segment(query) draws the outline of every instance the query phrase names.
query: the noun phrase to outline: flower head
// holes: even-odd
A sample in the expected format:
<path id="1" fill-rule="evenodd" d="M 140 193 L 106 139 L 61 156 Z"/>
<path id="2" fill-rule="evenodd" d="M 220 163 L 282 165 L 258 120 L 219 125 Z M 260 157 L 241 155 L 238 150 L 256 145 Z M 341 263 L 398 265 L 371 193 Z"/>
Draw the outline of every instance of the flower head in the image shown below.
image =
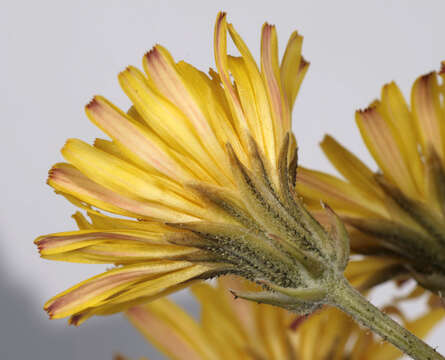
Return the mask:
<path id="1" fill-rule="evenodd" d="M 321 144 L 323 151 L 345 180 L 309 169 L 300 169 L 298 177 L 298 190 L 317 213 L 317 203 L 321 199 L 329 203 L 350 227 L 351 243 L 352 250 L 360 253 L 394 258 L 400 264 L 387 273 L 388 277 L 409 273 L 423 286 L 440 294 L 445 288 L 445 120 L 443 72 L 438 73 L 432 72 L 418 78 L 412 86 L 410 107 L 394 82 L 383 86 L 380 100 L 374 101 L 367 109 L 356 112 L 356 121 L 364 141 L 379 168 L 379 172 L 375 173 L 349 151 L 330 136 L 326 136 Z"/>
<path id="2" fill-rule="evenodd" d="M 143 57 L 144 73 L 131 66 L 119 75 L 120 84 L 134 105 L 125 113 L 98 95 L 86 107 L 87 116 L 112 139 L 99 140 L 92 146 L 80 140 L 69 139 L 61 153 L 69 163 L 56 164 L 50 172 L 48 183 L 73 203 L 87 211 L 91 221 L 76 213 L 79 231 L 41 236 L 36 242 L 43 257 L 56 260 L 109 263 L 119 266 L 68 289 L 47 302 L 44 307 L 52 318 L 70 317 L 71 323 L 79 324 L 90 316 L 111 314 L 161 297 L 199 280 L 227 274 L 237 275 L 261 285 L 264 291 L 233 291 L 236 297 L 276 306 L 305 315 L 326 304 L 335 305 L 416 359 L 445 359 L 430 347 L 371 304 L 346 281 L 343 273 L 349 259 L 349 240 L 346 228 L 329 206 L 324 205 L 332 230 L 328 233 L 306 209 L 296 193 L 297 150 L 296 141 L 291 131 L 291 109 L 308 65 L 301 56 L 302 38 L 295 33 L 291 35 L 282 60 L 278 61 L 278 47 L 275 27 L 265 24 L 262 29 L 260 70 L 245 44 L 223 15 L 219 13 L 215 27 L 215 59 L 217 72 L 210 70 L 210 77 L 184 62 L 176 63 L 166 49 L 158 45 Z M 242 56 L 227 56 L 227 31 Z M 107 216 L 98 210 L 138 219 L 131 220 Z"/>
<path id="3" fill-rule="evenodd" d="M 365 358 L 370 360 L 377 359 L 396 360 L 403 354 L 389 344 L 382 344 L 370 333 L 360 328 L 346 315 L 334 308 L 324 308 L 307 317 L 302 317 L 277 307 L 234 299 L 227 290 L 235 288 L 239 291 L 259 291 L 258 287 L 238 281 L 233 278 L 222 277 L 215 286 L 203 283 L 192 285 L 192 290 L 200 305 L 201 311 L 199 323 L 172 301 L 165 299 L 160 299 L 146 305 L 133 307 L 126 312 L 128 319 L 143 335 L 170 359 L 180 360 L 223 359 L 294 359 L 309 360 L 342 359 L 360 360 Z M 396 306 L 386 306 L 385 311 L 399 318 L 408 328 L 419 336 L 424 337 L 445 316 L 445 310 L 438 308 L 413 320 L 408 320 Z"/>
<path id="4" fill-rule="evenodd" d="M 69 139 L 61 152 L 68 163 L 56 164 L 49 173 L 49 185 L 76 205 L 86 210 L 91 222 L 79 214 L 74 215 L 81 230 L 43 236 L 35 240 L 41 254 L 46 259 L 91 263 L 111 263 L 119 266 L 70 288 L 47 302 L 45 308 L 52 318 L 71 316 L 71 322 L 78 324 L 93 315 L 109 314 L 164 295 L 188 285 L 193 281 L 231 272 L 263 284 L 266 289 L 302 288 L 291 295 L 304 299 L 300 304 L 290 304 L 290 296 L 265 293 L 261 300 L 310 311 L 325 294 L 318 282 L 323 281 L 327 262 L 341 273 L 347 263 L 348 245 L 343 227 L 329 208 L 335 231 L 330 237 L 304 208 L 294 194 L 297 159 L 296 141 L 291 132 L 291 110 L 308 65 L 301 55 L 302 37 L 295 33 L 291 35 L 281 62 L 278 58 L 278 47 L 275 26 L 263 25 L 261 40 L 261 63 L 259 68 L 244 42 L 221 12 L 215 24 L 215 59 L 217 71 L 210 70 L 209 76 L 184 62 L 175 62 L 166 49 L 157 45 L 143 57 L 144 73 L 131 66 L 119 75 L 119 83 L 134 105 L 125 113 L 102 97 L 96 96 L 86 107 L 86 115 L 112 139 L 98 139 L 93 146 L 76 139 Z M 227 55 L 227 31 L 242 56 Z M 108 216 L 99 210 L 136 219 L 136 221 Z M 247 298 L 250 294 L 238 294 Z"/>

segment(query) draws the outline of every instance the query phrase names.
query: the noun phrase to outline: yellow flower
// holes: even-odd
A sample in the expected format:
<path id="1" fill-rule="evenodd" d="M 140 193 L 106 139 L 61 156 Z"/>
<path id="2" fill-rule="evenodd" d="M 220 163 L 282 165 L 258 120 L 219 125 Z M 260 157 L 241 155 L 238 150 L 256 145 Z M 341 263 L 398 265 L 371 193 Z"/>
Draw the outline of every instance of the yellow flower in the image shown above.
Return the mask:
<path id="1" fill-rule="evenodd" d="M 393 268 L 386 271 L 387 278 L 409 272 L 423 286 L 439 294 L 445 289 L 445 138 L 444 72 L 432 72 L 418 78 L 412 86 L 410 107 L 394 81 L 383 87 L 380 100 L 373 102 L 367 109 L 356 112 L 356 121 L 366 146 L 379 167 L 379 172 L 375 173 L 349 151 L 330 136 L 326 136 L 320 145 L 328 158 L 344 179 L 309 169 L 299 169 L 297 189 L 316 214 L 319 208 L 317 202 L 321 199 L 329 203 L 350 227 L 351 247 L 354 252 L 394 258 L 399 265 L 392 264 Z"/>
<path id="2" fill-rule="evenodd" d="M 61 152 L 68 163 L 57 164 L 50 170 L 48 182 L 57 192 L 88 213 L 91 223 L 78 213 L 75 217 L 81 230 L 45 235 L 36 240 L 41 256 L 47 259 L 86 263 L 107 263 L 119 265 L 111 270 L 78 284 L 48 301 L 44 306 L 51 318 L 71 317 L 71 323 L 79 324 L 90 316 L 114 313 L 137 303 L 145 302 L 167 294 L 189 285 L 194 279 L 203 279 L 230 272 L 253 278 L 261 278 L 262 266 L 272 268 L 278 284 L 286 285 L 289 262 L 284 259 L 279 249 L 288 248 L 297 253 L 288 240 L 279 238 L 280 230 L 275 222 L 266 223 L 270 236 L 259 230 L 256 221 L 267 221 L 267 215 L 262 214 L 257 205 L 245 201 L 242 194 L 257 188 L 248 183 L 250 171 L 271 198 L 264 205 L 274 202 L 279 205 L 273 191 L 279 187 L 279 176 L 292 176 L 296 167 L 296 141 L 291 132 L 291 110 L 308 65 L 301 55 L 302 37 L 295 32 L 291 35 L 281 62 L 278 58 L 278 47 L 275 27 L 267 24 L 262 27 L 260 69 L 246 45 L 231 24 L 227 24 L 225 14 L 221 13 L 216 19 L 214 43 L 216 71 L 210 70 L 209 76 L 183 61 L 176 62 L 166 49 L 157 45 L 143 57 L 143 72 L 131 66 L 119 74 L 120 85 L 134 105 L 125 113 L 103 97 L 97 96 L 85 107 L 88 118 L 108 135 L 112 140 L 97 139 L 93 146 L 76 139 L 69 139 Z M 227 31 L 242 56 L 228 56 L 226 41 Z M 107 216 L 99 210 L 136 219 L 132 220 Z M 313 260 L 304 251 L 297 254 L 307 264 Z M 274 255 L 279 260 L 270 263 L 265 253 Z M 247 264 L 245 268 L 239 266 L 240 259 Z M 253 217 L 251 206 L 258 207 Z M 271 246 L 271 241 L 282 242 Z M 256 258 L 249 263 L 248 256 Z"/>
<path id="3" fill-rule="evenodd" d="M 236 297 L 276 306 L 302 314 L 308 314 L 326 304 L 338 307 L 416 359 L 445 359 L 431 348 L 367 301 L 343 276 L 349 260 L 349 239 L 345 226 L 328 205 L 324 206 L 332 227 L 329 233 L 309 213 L 296 193 L 297 151 L 296 141 L 291 129 L 291 113 L 299 87 L 308 67 L 301 55 L 302 38 L 296 33 L 292 34 L 280 62 L 275 27 L 266 24 L 262 27 L 260 68 L 244 43 L 222 13 L 216 19 L 214 42 L 216 72 L 210 69 L 210 77 L 185 62 L 176 63 L 166 49 L 158 45 L 143 57 L 143 72 L 130 66 L 118 76 L 120 85 L 133 104 L 127 114 L 97 95 L 86 107 L 86 115 L 112 139 L 97 140 L 93 146 L 76 139 L 69 140 L 61 151 L 68 163 L 56 164 L 50 171 L 48 183 L 59 193 L 87 212 L 90 222 L 80 214 L 74 215 L 80 230 L 43 236 L 35 240 L 41 254 L 46 259 L 91 263 L 111 263 L 117 267 L 81 283 L 50 299 L 44 306 L 51 318 L 70 317 L 70 323 L 79 324 L 94 315 L 107 315 L 165 296 L 196 281 L 227 274 L 236 275 L 261 285 L 263 291 L 235 291 Z M 274 333 L 284 315 L 271 315 L 261 331 Z M 281 340 L 272 338 L 268 350 L 276 358 L 282 358 Z M 227 55 L 227 32 L 241 55 L 237 57 Z M 98 210 L 121 216 L 111 217 Z"/>
<path id="4" fill-rule="evenodd" d="M 277 307 L 234 299 L 227 290 L 235 287 L 238 291 L 255 290 L 251 284 L 242 283 L 232 278 L 224 277 L 219 279 L 216 286 L 202 283 L 192 286 L 192 290 L 201 307 L 200 321 L 198 322 L 177 305 L 168 299 L 160 299 L 145 305 L 133 307 L 126 312 L 128 319 L 143 335 L 171 360 L 196 360 L 249 359 L 253 360 L 270 359 L 290 360 L 294 359 L 307 360 L 343 359 L 358 360 L 390 360 L 400 358 L 403 354 L 389 343 L 382 344 L 371 333 L 360 328 L 345 314 L 334 308 L 324 308 L 307 317 L 302 317 Z M 385 311 L 399 318 L 405 326 L 420 337 L 424 337 L 445 316 L 445 310 L 438 308 L 413 320 L 408 320 L 396 306 L 387 306 Z"/>

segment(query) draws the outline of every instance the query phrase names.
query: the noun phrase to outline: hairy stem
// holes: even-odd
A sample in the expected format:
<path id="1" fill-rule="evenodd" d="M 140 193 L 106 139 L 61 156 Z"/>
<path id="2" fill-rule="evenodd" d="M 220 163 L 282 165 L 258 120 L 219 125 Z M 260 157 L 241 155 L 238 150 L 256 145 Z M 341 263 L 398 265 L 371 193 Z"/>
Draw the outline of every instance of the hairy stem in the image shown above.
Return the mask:
<path id="1" fill-rule="evenodd" d="M 330 294 L 330 300 L 331 304 L 339 308 L 354 318 L 357 322 L 370 329 L 414 359 L 419 360 L 445 360 L 445 358 L 427 344 L 400 325 L 390 317 L 378 309 L 356 290 L 344 279 L 344 278 L 337 281 Z"/>

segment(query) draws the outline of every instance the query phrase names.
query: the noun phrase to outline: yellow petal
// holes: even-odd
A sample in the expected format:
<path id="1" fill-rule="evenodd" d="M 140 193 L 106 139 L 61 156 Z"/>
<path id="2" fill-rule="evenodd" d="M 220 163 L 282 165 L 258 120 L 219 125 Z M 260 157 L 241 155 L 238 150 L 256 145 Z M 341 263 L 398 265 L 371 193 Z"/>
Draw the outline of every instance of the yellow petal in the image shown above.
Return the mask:
<path id="1" fill-rule="evenodd" d="M 162 276 L 163 274 L 190 266 L 189 262 L 179 261 L 158 261 L 144 264 L 129 265 L 119 268 L 113 269 L 82 282 L 59 294 L 47 302 L 44 307 L 51 318 L 61 318 L 66 317 L 91 307 L 98 306 L 114 295 L 118 294 L 134 285 L 138 282 L 143 281 L 148 281 L 155 276 Z"/>
<path id="2" fill-rule="evenodd" d="M 418 143 L 415 122 L 401 91 L 395 83 L 391 82 L 383 87 L 381 96 L 382 100 L 382 107 L 386 117 L 392 124 L 397 133 L 402 135 L 400 137 L 403 148 L 402 152 L 406 155 L 406 162 L 414 179 L 418 189 L 422 190 L 424 186 L 423 166 L 418 149 Z"/>
<path id="3" fill-rule="evenodd" d="M 127 216 L 150 219 L 156 218 L 171 219 L 168 221 L 178 221 L 181 217 L 186 221 L 195 220 L 198 218 L 181 213 L 157 204 L 137 200 L 122 195 L 108 189 L 92 181 L 71 165 L 62 163 L 53 166 L 49 173 L 48 184 L 61 193 L 71 195 L 83 202 L 90 204 L 104 210 L 114 213 Z M 79 206 L 82 204 L 75 204 Z"/>
<path id="4" fill-rule="evenodd" d="M 231 24 L 229 24 L 227 28 L 232 39 L 240 53 L 244 61 L 253 88 L 256 101 L 255 102 L 259 121 L 257 125 L 261 130 L 263 137 L 264 146 L 263 151 L 266 156 L 274 166 L 276 165 L 277 157 L 279 150 L 278 146 L 275 141 L 275 130 L 267 93 L 258 67 L 252 55 L 247 46 Z"/>
<path id="5" fill-rule="evenodd" d="M 90 217 L 92 223 L 92 227 L 97 230 L 131 230 L 142 231 L 146 234 L 152 236 L 153 239 L 158 238 L 160 234 L 164 234 L 172 229 L 160 222 L 148 221 L 137 221 L 120 218 L 112 217 L 106 215 L 101 213 L 88 212 L 88 216 Z"/>
<path id="6" fill-rule="evenodd" d="M 204 215 L 204 209 L 187 200 L 178 194 L 182 189 L 167 179 L 157 176 L 153 174 L 149 174 L 130 164 L 89 145 L 79 140 L 72 139 L 68 141 L 62 151 L 63 156 L 83 173 L 91 179 L 99 184 L 125 196 L 137 200 L 146 200 L 166 207 L 170 207 L 178 211 L 194 216 L 200 213 Z"/>
<path id="7" fill-rule="evenodd" d="M 385 207 L 374 199 L 366 197 L 354 186 L 333 176 L 317 171 L 299 167 L 297 175 L 297 181 L 296 185 L 298 193 L 307 198 L 315 200 L 317 204 L 322 200 L 341 213 L 363 214 L 364 215 L 380 214 L 385 216 L 386 212 Z"/>
<path id="8" fill-rule="evenodd" d="M 359 331 L 358 338 L 353 347 L 350 357 L 351 360 L 363 360 L 364 353 L 365 354 L 370 354 L 369 347 L 374 344 L 373 343 L 373 337 L 372 333 L 367 332 L 363 331 Z M 371 357 L 372 359 L 372 354 Z"/>
<path id="9" fill-rule="evenodd" d="M 184 178 L 185 175 L 183 171 L 169 155 L 165 146 L 152 134 L 138 122 L 132 119 L 102 97 L 96 96 L 86 107 L 86 112 L 91 121 L 94 123 L 116 141 L 119 146 L 126 150 L 126 154 L 131 157 L 136 156 L 147 164 L 153 167 L 162 173 L 174 179 L 179 178 Z"/>
<path id="10" fill-rule="evenodd" d="M 97 307 L 91 307 L 75 314 L 70 317 L 68 323 L 71 325 L 79 326 L 80 325 L 93 316 L 106 316 L 125 311 L 130 308 L 142 304 L 164 298 L 178 291 L 183 290 L 188 287 L 194 282 L 199 280 L 189 280 L 182 283 L 172 285 L 157 292 L 153 293 L 149 296 L 141 298 L 136 298 L 127 302 L 117 303 L 113 303 L 109 302 Z M 155 279 L 150 282 L 159 282 L 160 279 Z M 187 271 L 187 268 L 183 269 Z"/>
<path id="11" fill-rule="evenodd" d="M 234 87 L 230 79 L 230 75 L 228 69 L 227 44 L 227 30 L 226 13 L 220 12 L 217 16 L 214 31 L 214 51 L 216 68 L 217 68 L 221 82 L 222 82 L 226 99 L 232 114 L 235 125 L 239 132 L 244 132 L 247 128 L 247 124 L 241 104 Z"/>
<path id="12" fill-rule="evenodd" d="M 176 180 L 179 182 L 183 181 L 187 178 L 213 183 L 214 181 L 208 174 L 195 160 L 183 155 L 184 154 L 179 153 L 173 149 L 169 148 L 168 150 L 170 155 L 182 170 L 187 173 L 186 178 L 181 178 L 178 172 L 177 178 L 172 178 L 172 180 Z M 106 152 L 127 162 L 137 166 L 144 171 L 158 175 L 161 175 L 158 171 L 150 166 L 145 162 L 134 156 L 128 156 L 128 153 L 123 153 L 119 147 L 115 142 L 102 139 L 95 139 L 94 146 L 99 149 Z M 157 141 L 162 142 L 161 147 L 166 146 L 155 134 L 151 133 Z"/>
<path id="13" fill-rule="evenodd" d="M 281 82 L 278 55 L 278 42 L 275 27 L 268 24 L 264 24 L 262 29 L 261 46 L 261 65 L 262 73 L 268 95 L 275 131 L 275 140 L 279 149 L 285 134 L 291 130 L 291 122 L 289 110 L 289 105 L 285 102 L 285 98 L 281 86 Z"/>
<path id="14" fill-rule="evenodd" d="M 72 217 L 75 221 L 80 230 L 85 230 L 92 229 L 93 227 L 93 225 L 87 221 L 87 220 L 81 212 L 76 211 L 76 213 L 72 215 Z"/>
<path id="15" fill-rule="evenodd" d="M 207 284 L 200 283 L 195 285 L 191 289 L 194 295 L 200 303 L 202 308 L 202 315 L 206 317 L 209 321 L 211 318 L 213 323 L 218 323 L 218 331 L 224 334 L 224 337 L 235 346 L 241 347 L 245 344 L 246 336 L 236 319 L 228 304 L 223 301 L 222 294 L 218 292 L 218 290 Z"/>
<path id="16" fill-rule="evenodd" d="M 319 359 L 317 355 L 318 353 L 318 342 L 320 338 L 321 340 L 323 335 L 322 328 L 324 320 L 327 314 L 323 311 L 319 311 L 309 316 L 311 317 L 302 323 L 298 330 L 300 334 L 300 338 L 299 347 L 298 351 L 301 359 Z"/>
<path id="17" fill-rule="evenodd" d="M 371 257 L 369 256 L 364 259 L 357 261 L 350 261 L 345 271 L 345 276 L 355 287 L 359 287 L 363 283 L 370 277 L 377 272 L 392 266 L 400 263 L 400 261 L 396 259 L 387 258 L 381 257 Z"/>
<path id="18" fill-rule="evenodd" d="M 268 356 L 266 348 L 263 339 L 261 331 L 258 325 L 261 317 L 261 308 L 254 302 L 236 299 L 226 289 L 230 289 L 241 292 L 246 291 L 260 291 L 259 287 L 245 280 L 231 276 L 219 277 L 219 284 L 223 290 L 225 288 L 225 297 L 232 311 L 248 337 L 249 344 L 253 344 L 253 349 L 262 359 Z"/>
<path id="19" fill-rule="evenodd" d="M 198 138 L 193 126 L 185 115 L 168 100 L 150 88 L 148 81 L 140 71 L 133 67 L 129 67 L 119 75 L 119 80 L 122 88 L 133 103 L 138 112 L 146 122 L 167 144 L 180 153 L 187 155 L 193 159 L 205 169 L 216 183 L 230 185 L 231 181 L 224 176 L 221 176 L 221 171 L 213 159 L 209 155 Z"/>
<path id="20" fill-rule="evenodd" d="M 438 307 L 440 308 L 433 309 L 429 311 L 424 315 L 414 320 L 407 323 L 406 325 L 407 329 L 414 333 L 414 334 L 420 338 L 425 338 L 428 334 L 445 316 L 445 309 Z"/>
<path id="21" fill-rule="evenodd" d="M 346 314 L 335 308 L 327 308 L 322 311 L 328 314 L 323 325 L 323 339 L 317 347 L 316 352 L 320 359 L 324 359 L 330 356 L 336 360 L 343 360 L 346 352 L 346 344 L 352 332 L 354 323 Z"/>
<path id="22" fill-rule="evenodd" d="M 260 148 L 264 151 L 265 147 L 264 143 L 263 134 L 260 126 L 261 120 L 257 111 L 255 91 L 248 72 L 244 59 L 241 57 L 228 56 L 228 66 L 236 84 L 236 88 L 246 119 L 250 133 L 257 143 Z"/>
<path id="23" fill-rule="evenodd" d="M 222 145 L 218 141 L 213 130 L 210 125 L 202 105 L 199 92 L 194 89 L 193 85 L 188 85 L 187 80 L 194 80 L 188 83 L 193 84 L 200 80 L 200 75 L 195 73 L 194 79 L 183 79 L 178 71 L 178 69 L 171 56 L 166 49 L 158 45 L 145 55 L 143 60 L 144 70 L 160 93 L 178 107 L 188 118 L 197 134 L 197 136 L 203 144 L 203 148 L 219 167 L 222 172 L 226 171 L 228 176 L 227 168 L 224 165 L 226 158 Z"/>
<path id="24" fill-rule="evenodd" d="M 126 309 L 128 303 L 132 303 L 136 304 L 153 300 L 158 294 L 167 290 L 171 287 L 191 280 L 207 272 L 223 270 L 224 266 L 219 264 L 199 265 L 192 265 L 184 261 L 172 261 L 164 260 L 170 264 L 178 264 L 178 270 L 172 271 L 146 282 L 140 282 L 129 287 L 127 291 L 120 293 L 109 300 L 107 306 L 122 305 Z M 189 266 L 179 266 L 179 264 L 188 264 Z M 116 311 L 122 311 L 122 308 Z"/>
<path id="25" fill-rule="evenodd" d="M 403 146 L 400 142 L 400 136 L 396 136 L 396 132 L 391 128 L 389 123 L 382 117 L 377 108 L 378 104 L 365 110 L 356 113 L 356 121 L 364 141 L 380 168 L 387 177 L 401 188 L 406 195 L 414 197 L 418 196 L 418 192 L 413 178 L 409 170 L 406 162 L 407 158 L 403 152 Z"/>
<path id="26" fill-rule="evenodd" d="M 110 231 L 86 230 L 52 234 L 40 237 L 35 242 L 39 249 L 41 256 L 47 259 L 73 262 L 96 263 L 111 263 L 120 264 L 142 262 L 142 261 L 160 259 L 171 259 L 193 253 L 196 249 L 168 244 L 164 239 L 163 233 L 154 234 L 149 232 L 137 231 L 114 230 Z"/>
<path id="27" fill-rule="evenodd" d="M 287 334 L 285 324 L 285 318 L 282 309 L 274 306 L 262 304 L 258 306 L 259 310 L 257 319 L 262 337 L 262 342 L 264 343 L 269 355 L 268 359 L 288 359 L 289 345 L 287 339 Z"/>
<path id="28" fill-rule="evenodd" d="M 309 65 L 301 55 L 301 50 L 303 38 L 297 32 L 293 32 L 288 41 L 281 63 L 280 70 L 281 80 L 283 91 L 286 95 L 289 111 L 291 112 L 301 84 L 308 69 Z"/>
<path id="29" fill-rule="evenodd" d="M 356 186 L 358 190 L 363 191 L 369 195 L 378 197 L 379 198 L 383 195 L 377 183 L 374 179 L 374 175 L 372 171 L 352 153 L 335 140 L 332 136 L 326 135 L 321 143 L 321 147 L 324 153 L 337 170 L 350 182 Z"/>
<path id="30" fill-rule="evenodd" d="M 219 144 L 221 149 L 225 148 L 226 143 L 230 143 L 234 147 L 236 152 L 239 156 L 247 161 L 246 146 L 246 128 L 241 129 L 237 123 L 234 123 L 230 113 L 220 102 L 218 96 L 215 96 L 215 90 L 217 93 L 219 89 L 215 89 L 215 83 L 205 74 L 186 62 L 181 61 L 176 64 L 176 68 L 185 82 L 194 94 L 194 98 L 199 104 L 201 110 L 205 116 L 211 127 Z M 227 157 L 221 152 L 217 161 L 222 169 L 227 170 L 228 166 Z"/>
<path id="31" fill-rule="evenodd" d="M 151 342 L 152 342 L 172 359 L 184 360 L 193 359 L 199 360 L 208 359 L 220 359 L 212 346 L 209 342 L 205 333 L 196 321 L 183 310 L 172 302 L 166 299 L 159 299 L 147 305 L 134 307 L 128 310 L 126 314 L 132 324 Z"/>
<path id="32" fill-rule="evenodd" d="M 440 96 L 436 72 L 431 73 L 420 77 L 414 82 L 411 95 L 412 111 L 418 127 L 419 137 L 425 153 L 429 143 L 432 145 L 442 160 L 445 161 L 444 124 L 444 120 L 439 96 Z"/>
<path id="33" fill-rule="evenodd" d="M 123 230 L 119 231 L 113 230 L 105 230 L 99 231 L 95 229 L 93 230 L 84 230 L 56 233 L 42 236 L 36 239 L 35 242 L 39 249 L 43 254 L 53 254 L 53 253 L 69 251 L 101 242 L 105 239 L 110 240 L 119 240 L 138 241 L 149 244 L 166 244 L 161 233 L 159 233 L 154 236 L 152 234 L 141 231 L 128 231 Z"/>

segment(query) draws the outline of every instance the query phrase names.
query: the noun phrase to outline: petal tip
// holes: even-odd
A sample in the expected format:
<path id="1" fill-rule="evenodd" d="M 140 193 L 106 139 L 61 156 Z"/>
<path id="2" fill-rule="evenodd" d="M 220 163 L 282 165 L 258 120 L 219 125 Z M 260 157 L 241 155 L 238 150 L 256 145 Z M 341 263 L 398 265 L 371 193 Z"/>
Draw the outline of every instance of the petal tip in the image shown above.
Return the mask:
<path id="1" fill-rule="evenodd" d="M 80 325 L 82 322 L 82 314 L 77 314 L 72 316 L 71 316 L 68 321 L 68 324 L 76 327 L 80 326 Z"/>
<path id="2" fill-rule="evenodd" d="M 226 18 L 227 17 L 227 13 L 224 11 L 220 11 L 217 16 L 217 22 L 219 22 Z"/>
<path id="3" fill-rule="evenodd" d="M 357 115 L 373 115 L 376 110 L 377 110 L 377 105 L 376 107 L 375 101 L 374 103 L 365 108 L 361 109 L 358 109 L 356 112 Z"/>
<path id="4" fill-rule="evenodd" d="M 149 50 L 145 53 L 144 57 L 146 60 L 150 60 L 152 57 L 156 56 L 156 54 L 160 51 L 156 48 L 160 45 L 157 44 L 154 46 Z"/>
<path id="5" fill-rule="evenodd" d="M 50 320 L 54 319 L 55 313 L 55 302 L 51 300 L 44 305 L 43 309 L 47 314 L 48 315 Z"/>
<path id="6" fill-rule="evenodd" d="M 48 172 L 47 183 L 49 185 L 51 185 L 50 182 L 51 181 L 55 179 L 60 172 L 60 169 L 54 165 L 54 166 L 50 168 Z"/>
<path id="7" fill-rule="evenodd" d="M 94 96 L 90 101 L 85 107 L 85 108 L 87 111 L 95 108 L 98 106 L 99 106 L 98 97 L 96 96 Z"/>

